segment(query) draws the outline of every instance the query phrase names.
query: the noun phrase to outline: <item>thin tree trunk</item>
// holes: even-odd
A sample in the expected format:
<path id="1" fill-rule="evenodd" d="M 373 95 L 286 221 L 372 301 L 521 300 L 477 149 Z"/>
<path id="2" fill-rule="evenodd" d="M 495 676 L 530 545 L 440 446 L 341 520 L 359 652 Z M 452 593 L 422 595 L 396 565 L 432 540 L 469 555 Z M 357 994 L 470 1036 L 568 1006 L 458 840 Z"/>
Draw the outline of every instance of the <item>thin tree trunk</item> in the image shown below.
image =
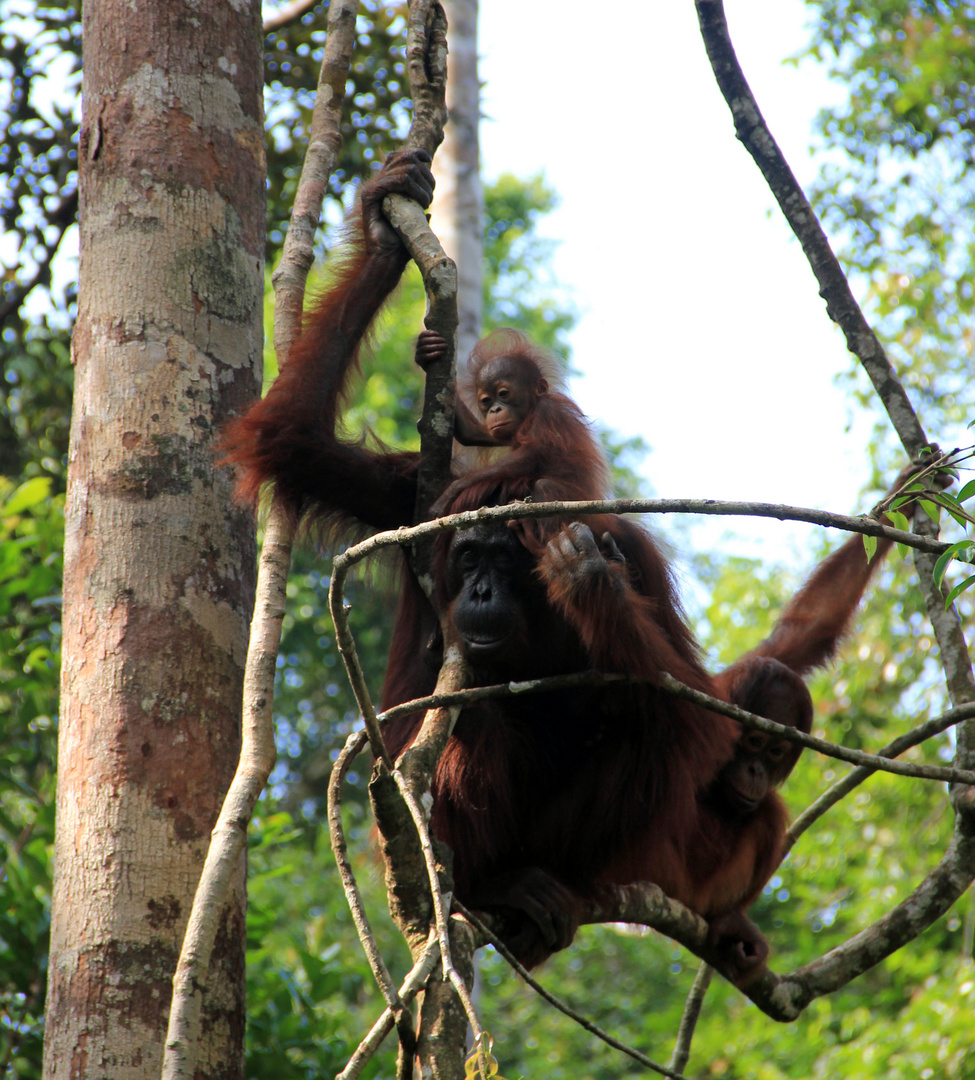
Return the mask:
<path id="1" fill-rule="evenodd" d="M 46 1078 L 159 1077 L 176 956 L 213 825 L 237 760 L 242 677 L 254 578 L 253 523 L 231 502 L 230 477 L 213 466 L 212 440 L 225 416 L 259 393 L 262 340 L 264 153 L 259 5 L 102 2 L 84 5 L 84 113 L 79 147 L 81 252 L 78 317 L 72 346 L 77 370 L 66 510 L 64 633 L 55 878 L 45 1052 Z M 198 1077 L 243 1076 L 244 867 L 242 862 L 213 953 Z"/>
<path id="2" fill-rule="evenodd" d="M 456 263 L 458 271 L 458 313 L 457 358 L 462 365 L 481 335 L 483 312 L 483 199 L 479 169 L 479 141 L 480 89 L 477 60 L 477 30 L 478 0 L 442 0 L 448 22 L 448 69 L 447 102 L 449 116 L 443 143 L 437 153 L 433 166 L 437 184 L 431 222 L 447 255 Z"/>

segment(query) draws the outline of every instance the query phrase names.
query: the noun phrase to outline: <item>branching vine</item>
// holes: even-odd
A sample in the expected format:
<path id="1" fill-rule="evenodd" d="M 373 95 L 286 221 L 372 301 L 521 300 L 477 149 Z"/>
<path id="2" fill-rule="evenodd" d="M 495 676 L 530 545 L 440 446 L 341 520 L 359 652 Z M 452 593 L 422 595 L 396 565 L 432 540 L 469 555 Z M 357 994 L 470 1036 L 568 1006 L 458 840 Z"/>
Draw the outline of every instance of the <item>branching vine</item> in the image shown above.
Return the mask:
<path id="1" fill-rule="evenodd" d="M 769 1017 L 794 1020 L 813 999 L 838 989 L 916 936 L 951 906 L 975 877 L 975 683 L 958 617 L 940 581 L 947 561 L 975 562 L 972 545 L 940 542 L 930 507 L 914 510 L 913 529 L 895 501 L 883 508 L 895 523 L 774 504 L 675 499 L 523 504 L 482 509 L 428 522 L 429 508 L 448 477 L 452 450 L 457 270 L 441 249 L 418 203 L 391 195 L 383 208 L 421 271 L 428 297 L 426 324 L 448 343 L 445 355 L 428 368 L 421 431 L 422 460 L 414 527 L 375 535 L 335 557 L 329 599 L 338 644 L 366 729 L 349 737 L 330 778 L 328 816 L 331 842 L 352 917 L 386 1007 L 344 1068 L 339 1080 L 354 1080 L 394 1027 L 400 1042 L 399 1080 L 409 1080 L 417 1054 L 437 1076 L 454 1076 L 468 1023 L 473 1031 L 481 1076 L 494 1070 L 469 989 L 474 946 L 490 942 L 546 1000 L 646 1069 L 680 1080 L 716 957 L 706 921 L 650 883 L 606 887 L 590 905 L 583 922 L 628 921 L 655 927 L 697 954 L 704 961 L 692 988 L 669 1068 L 618 1041 L 543 989 L 510 955 L 492 931 L 490 921 L 451 901 L 449 862 L 429 831 L 430 786 L 436 763 L 462 709 L 473 701 L 621 681 L 622 677 L 590 673 L 472 688 L 468 666 L 443 613 L 444 662 L 434 694 L 380 713 L 375 708 L 352 637 L 342 591 L 351 566 L 393 544 L 405 548 L 413 572 L 432 602 L 431 547 L 437 535 L 492 520 L 606 513 L 669 513 L 754 516 L 810 522 L 912 547 L 954 708 L 902 735 L 874 754 L 855 751 L 754 715 L 663 676 L 660 688 L 761 730 L 856 765 L 801 814 L 788 833 L 786 847 L 876 770 L 949 783 L 956 815 L 953 839 L 937 867 L 892 911 L 845 943 L 788 975 L 764 971 L 742 991 Z M 177 968 L 163 1077 L 188 1080 L 194 1074 L 201 1002 L 219 911 L 246 842 L 246 827 L 275 760 L 271 707 L 293 527 L 283 509 L 272 500 L 261 560 L 256 611 L 247 663 L 242 758 L 216 827 Z M 860 308 L 817 220 L 761 115 L 734 54 L 721 0 L 695 0 L 705 46 L 740 139 L 755 159 L 809 259 L 827 307 L 867 372 L 911 458 L 931 447 L 906 394 Z M 275 349 L 285 358 L 300 329 L 305 286 L 324 193 L 339 150 L 339 121 L 355 34 L 355 0 L 332 0 L 312 133 L 280 266 L 275 271 Z M 398 988 L 380 953 L 353 874 L 341 821 L 341 788 L 351 763 L 368 745 L 377 763 L 370 792 L 383 841 L 391 908 L 412 952 L 413 968 Z M 409 7 L 407 61 L 415 118 L 405 145 L 433 154 L 443 137 L 446 37 L 444 14 L 437 0 L 412 0 Z M 951 768 L 898 762 L 903 752 L 957 724 L 957 753 Z M 424 710 L 420 735 L 395 763 L 385 746 L 381 728 L 393 716 Z M 971 454 L 968 450 L 933 454 L 930 469 L 949 468 Z M 971 520 L 958 501 L 936 495 L 925 501 L 948 509 L 958 520 Z M 286 22 L 301 15 L 310 5 L 296 0 L 275 17 Z M 423 994 L 422 1015 L 415 1030 L 410 1004 Z"/>

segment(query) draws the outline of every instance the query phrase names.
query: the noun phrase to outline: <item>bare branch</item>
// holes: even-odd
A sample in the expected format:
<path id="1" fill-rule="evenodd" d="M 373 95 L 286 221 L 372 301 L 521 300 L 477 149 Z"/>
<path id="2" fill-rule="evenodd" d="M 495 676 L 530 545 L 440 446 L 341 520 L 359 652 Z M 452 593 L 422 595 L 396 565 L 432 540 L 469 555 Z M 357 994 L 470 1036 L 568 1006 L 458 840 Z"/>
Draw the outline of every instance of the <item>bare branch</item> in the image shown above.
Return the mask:
<path id="1" fill-rule="evenodd" d="M 702 961 L 694 980 L 684 1008 L 670 1065 L 674 1069 L 683 1070 L 689 1059 L 691 1044 L 703 1003 L 715 969 L 709 964 Z"/>
<path id="2" fill-rule="evenodd" d="M 623 675 L 589 671 L 518 682 L 511 682 L 480 687 L 471 687 L 452 692 L 436 693 L 399 704 L 378 714 L 379 723 L 384 725 L 399 716 L 419 711 L 456 705 L 464 705 L 484 700 L 490 700 L 529 693 L 537 693 L 581 687 L 595 687 L 623 682 L 638 681 Z"/>
<path id="3" fill-rule="evenodd" d="M 342 627 L 342 655 L 352 678 L 378 765 L 369 789 L 384 845 L 391 910 L 416 957 L 418 931 L 429 922 L 429 897 L 439 936 L 444 976 L 456 996 L 452 998 L 436 981 L 428 987 L 421 1018 L 417 1052 L 424 1070 L 452 1069 L 463 1050 L 464 1013 L 478 1037 L 481 1032 L 466 985 L 452 960 L 441 886 L 430 836 L 419 804 L 428 805 L 433 769 L 459 712 L 459 707 L 428 711 L 417 739 L 401 760 L 402 772 L 392 769 L 344 616 L 341 593 L 346 563 L 337 563 L 329 599 L 338 634 Z M 437 330 L 448 343 L 445 358 L 428 368 L 421 430 L 421 452 L 414 520 L 422 519 L 449 475 L 453 444 L 453 367 L 457 321 L 457 272 L 429 227 L 423 209 L 413 200 L 393 195 L 385 199 L 382 208 L 421 271 L 428 299 L 427 326 Z M 442 140 L 446 113 L 446 18 L 438 0 L 411 0 L 408 15 L 407 65 L 415 115 L 405 147 L 424 149 L 432 155 Z M 436 690 L 443 692 L 458 690 L 467 682 L 468 666 L 444 624 L 444 660 Z M 408 553 L 410 569 L 433 604 L 430 539 L 416 543 Z M 405 832 L 402 804 L 413 818 L 429 885 L 428 897 L 420 890 L 416 851 Z M 471 979 L 472 943 L 460 941 L 465 971 Z M 400 1059 L 401 1074 L 411 1074 L 411 1052 Z M 442 889 L 453 888 L 448 869 Z M 465 1012 L 456 1009 L 459 998 Z"/>
<path id="4" fill-rule="evenodd" d="M 739 721 L 744 727 L 763 731 L 810 748 L 829 756 L 860 765 L 849 777 L 860 777 L 852 787 L 877 770 L 907 776 L 969 785 L 975 782 L 975 772 L 944 767 L 898 763 L 892 765 L 890 760 L 911 747 L 957 724 L 975 717 L 975 703 L 961 706 L 927 722 L 875 754 L 854 750 L 777 723 L 690 688 L 665 673 L 659 684 L 661 688 Z M 594 672 L 580 672 L 567 675 L 547 677 L 525 682 L 512 682 L 465 689 L 448 693 L 436 693 L 398 705 L 378 715 L 379 723 L 384 724 L 398 716 L 425 709 L 461 706 L 479 701 L 579 687 L 596 687 L 618 683 L 643 681 L 623 675 Z"/>
<path id="5" fill-rule="evenodd" d="M 454 909 L 472 924 L 485 944 L 491 944 L 527 984 L 546 1001 L 588 1031 L 612 1047 L 626 1054 L 650 1070 L 675 1080 L 687 1080 L 679 1072 L 655 1062 L 641 1052 L 619 1040 L 595 1024 L 545 988 L 514 956 L 497 936 L 493 934 L 485 922 L 456 899 L 452 902 Z"/>
<path id="6" fill-rule="evenodd" d="M 903 901 L 874 924 L 817 960 L 784 977 L 768 975 L 747 988 L 746 993 L 762 1010 L 775 1019 L 792 1020 L 815 998 L 835 991 L 907 944 L 941 917 L 967 889 L 975 876 L 975 837 L 964 835 L 956 826 L 956 832 L 944 857 L 928 877 Z M 965 821 L 960 814 L 956 824 Z"/>
<path id="7" fill-rule="evenodd" d="M 279 361 L 287 356 L 291 346 L 300 331 L 306 280 L 314 259 L 314 241 L 329 180 L 341 147 L 341 117 L 355 36 L 355 23 L 359 0 L 331 0 L 328 10 L 327 35 L 312 117 L 310 136 L 280 262 L 272 274 L 275 299 L 274 344 Z"/>
<path id="8" fill-rule="evenodd" d="M 693 689 L 664 673 L 659 686 L 678 697 L 692 701 L 709 709 L 737 720 L 746 728 L 755 729 L 815 750 L 827 756 L 903 776 L 970 785 L 975 785 L 975 772 L 951 768 L 919 764 L 914 765 L 840 746 L 788 726 L 779 724 Z M 954 710 L 955 724 L 975 716 L 975 704 L 963 709 Z"/>
<path id="9" fill-rule="evenodd" d="M 368 742 L 364 731 L 351 734 L 334 764 L 329 780 L 327 811 L 331 846 L 352 918 L 375 979 L 399 1031 L 400 1042 L 411 1054 L 415 1047 L 415 1035 L 410 1014 L 397 992 L 395 985 L 383 959 L 367 917 L 348 854 L 341 817 L 341 788 L 349 767 Z"/>
<path id="10" fill-rule="evenodd" d="M 454 965 L 451 955 L 447 917 L 441 885 L 426 815 L 417 802 L 406 780 L 398 770 L 394 770 L 392 775 L 413 819 L 419 838 L 426 866 L 435 916 L 444 980 L 450 982 L 462 1003 L 476 1043 L 482 1041 L 483 1031 L 466 985 Z"/>
<path id="11" fill-rule="evenodd" d="M 792 847 L 797 839 L 817 820 L 844 797 L 878 770 L 865 766 L 861 766 L 854 769 L 822 793 L 793 823 L 786 835 L 783 855 Z M 897 738 L 875 754 L 878 758 L 896 758 L 907 750 L 961 722 L 975 718 L 975 704 L 970 703 L 946 712 L 922 724 Z"/>
<path id="12" fill-rule="evenodd" d="M 940 863 L 912 893 L 880 920 L 820 958 L 783 977 L 765 969 L 740 990 L 773 1020 L 794 1021 L 812 1000 L 839 989 L 915 938 L 948 910 L 975 878 L 975 837 L 956 834 Z M 708 924 L 702 917 L 665 895 L 657 885 L 643 882 L 619 886 L 601 886 L 599 899 L 592 901 L 582 923 L 621 921 L 650 926 L 680 943 L 720 971 L 720 958 L 708 944 Z"/>
<path id="13" fill-rule="evenodd" d="M 934 582 L 935 555 L 927 548 L 915 550 L 914 556 L 916 569 L 923 588 L 926 610 L 933 628 L 946 678 L 946 683 L 952 703 L 957 706 L 975 699 L 975 678 L 963 629 L 955 605 L 945 606 L 945 589 Z M 960 728 L 955 760 L 965 767 L 975 767 L 975 724 Z M 934 539 L 938 532 L 937 526 L 919 506 L 915 512 L 913 525 L 918 535 Z"/>
<path id="14" fill-rule="evenodd" d="M 430 505 L 441 492 L 449 475 L 453 446 L 454 380 L 458 318 L 457 305 L 457 271 L 454 262 L 447 256 L 419 204 L 403 195 L 392 195 L 383 200 L 383 209 L 421 272 L 427 297 L 426 328 L 437 332 L 447 344 L 443 356 L 426 367 L 424 401 L 419 428 L 421 439 L 421 461 L 414 521 L 426 520 Z M 447 61 L 447 20 L 439 0 L 413 0 L 409 8 L 408 25 L 407 64 L 415 115 L 404 146 L 423 149 L 433 155 L 442 142 L 447 115 L 446 101 Z M 429 564 L 429 551 L 420 548 L 413 554 L 413 568 L 422 582 Z"/>
<path id="15" fill-rule="evenodd" d="M 848 349 L 859 358 L 879 395 L 908 454 L 914 458 L 929 444 L 912 406 L 881 345 L 852 294 L 847 280 L 817 218 L 766 123 L 738 62 L 729 34 L 722 0 L 695 0 L 702 36 L 715 78 L 732 114 L 737 136 L 752 156 L 802 247 L 816 278 L 830 318 L 839 325 L 845 336 Z"/>
<path id="16" fill-rule="evenodd" d="M 366 1037 L 360 1044 L 343 1071 L 337 1075 L 336 1080 L 355 1080 L 394 1026 L 394 1013 L 388 1007 L 375 1023 Z M 426 983 L 433 971 L 439 958 L 439 940 L 435 928 L 432 932 L 425 948 L 404 981 L 398 992 L 399 999 L 406 1003 L 411 1002 Z"/>
<path id="17" fill-rule="evenodd" d="M 336 634 L 336 645 L 345 665 L 347 675 L 361 713 L 374 755 L 391 770 L 393 765 L 380 730 L 375 710 L 356 649 L 348 618 L 349 607 L 343 603 L 343 588 L 351 562 L 340 555 L 334 559 L 328 594 L 329 607 Z"/>
<path id="18" fill-rule="evenodd" d="M 292 0 L 292 2 L 285 4 L 263 20 L 262 29 L 265 35 L 269 34 L 284 28 L 299 20 L 304 14 L 313 9 L 320 0 Z"/>
<path id="19" fill-rule="evenodd" d="M 286 584 L 293 532 L 286 515 L 275 502 L 272 506 L 261 551 L 253 620 L 244 676 L 242 739 L 238 766 L 214 828 L 173 978 L 173 991 L 162 1073 L 163 1080 L 189 1080 L 195 1073 L 203 993 L 221 910 L 246 845 L 247 826 L 276 759 L 272 712 L 275 666 L 285 608 Z"/>
<path id="20" fill-rule="evenodd" d="M 482 522 L 529 519 L 568 515 L 580 517 L 610 513 L 667 514 L 671 513 L 772 518 L 780 520 L 800 521 L 889 540 L 936 556 L 944 553 L 951 545 L 928 537 L 887 526 L 869 517 L 853 517 L 813 509 L 777 504 L 691 499 L 616 499 L 540 503 L 516 502 L 501 506 L 485 507 L 423 522 L 415 526 L 377 533 L 336 556 L 335 566 L 352 565 L 385 548 L 400 544 L 405 545 L 449 531 L 469 529 Z"/>

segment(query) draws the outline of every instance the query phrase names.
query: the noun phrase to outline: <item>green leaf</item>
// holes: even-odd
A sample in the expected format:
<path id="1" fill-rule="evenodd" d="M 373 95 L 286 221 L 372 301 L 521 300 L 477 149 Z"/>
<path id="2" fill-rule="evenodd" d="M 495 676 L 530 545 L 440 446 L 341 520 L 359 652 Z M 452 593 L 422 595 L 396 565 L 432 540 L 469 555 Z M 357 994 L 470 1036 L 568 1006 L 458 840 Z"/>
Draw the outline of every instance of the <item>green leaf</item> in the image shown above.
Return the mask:
<path id="1" fill-rule="evenodd" d="M 947 610 L 959 595 L 970 588 L 975 581 L 975 575 L 971 575 L 952 589 L 946 598 L 945 603 L 945 609 Z"/>
<path id="2" fill-rule="evenodd" d="M 868 563 L 871 562 L 876 552 L 878 542 L 876 537 L 863 534 L 862 537 L 864 549 L 866 553 Z"/>
<path id="3" fill-rule="evenodd" d="M 886 515 L 893 526 L 903 531 L 910 532 L 911 528 L 910 522 L 906 515 L 898 511 L 891 510 Z"/>
<path id="4" fill-rule="evenodd" d="M 970 539 L 966 539 L 953 544 L 940 556 L 936 562 L 933 573 L 933 577 L 935 584 L 940 586 L 944 577 L 945 573 L 950 562 L 962 551 L 975 547 L 975 541 Z"/>
<path id="5" fill-rule="evenodd" d="M 939 524 L 939 514 L 937 504 L 927 499 L 922 499 L 920 502 L 921 507 L 929 517 L 935 524 Z"/>
<path id="6" fill-rule="evenodd" d="M 47 499 L 50 493 L 52 482 L 51 477 L 36 477 L 19 486 L 0 507 L 0 516 L 10 516 L 18 514 L 38 504 Z"/>
<path id="7" fill-rule="evenodd" d="M 932 496 L 932 501 L 941 506 L 965 529 L 968 523 L 975 523 L 975 519 L 971 515 L 966 509 L 962 507 L 955 497 L 946 492 L 938 492 Z"/>

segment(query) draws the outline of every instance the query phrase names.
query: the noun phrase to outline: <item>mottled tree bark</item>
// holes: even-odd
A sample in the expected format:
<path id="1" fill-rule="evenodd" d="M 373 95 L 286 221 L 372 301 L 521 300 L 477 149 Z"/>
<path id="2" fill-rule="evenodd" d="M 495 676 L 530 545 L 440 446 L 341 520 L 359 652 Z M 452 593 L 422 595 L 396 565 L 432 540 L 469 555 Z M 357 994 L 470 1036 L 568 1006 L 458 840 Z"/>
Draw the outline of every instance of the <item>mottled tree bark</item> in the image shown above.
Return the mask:
<path id="1" fill-rule="evenodd" d="M 64 590 L 64 637 L 54 900 L 45 1053 L 46 1078 L 159 1077 L 175 963 L 211 831 L 237 760 L 242 677 L 254 577 L 253 522 L 232 504 L 230 476 L 214 468 L 212 443 L 221 421 L 260 391 L 265 176 L 259 5 L 185 4 L 162 0 L 144 6 L 105 0 L 84 7 L 84 111 L 79 148 L 81 253 L 78 314 L 72 349 L 77 369 L 69 467 Z M 210 972 L 198 1076 L 243 1076 L 244 863 L 222 917 Z"/>

